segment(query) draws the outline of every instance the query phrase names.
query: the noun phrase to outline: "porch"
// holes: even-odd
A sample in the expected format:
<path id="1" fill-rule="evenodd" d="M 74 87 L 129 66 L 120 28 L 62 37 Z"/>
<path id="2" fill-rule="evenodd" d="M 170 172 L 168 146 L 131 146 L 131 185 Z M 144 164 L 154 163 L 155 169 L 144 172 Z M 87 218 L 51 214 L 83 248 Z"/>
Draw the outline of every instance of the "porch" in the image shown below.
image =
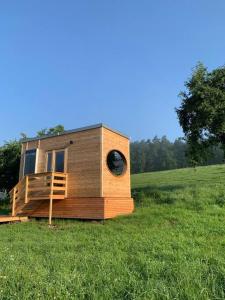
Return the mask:
<path id="1" fill-rule="evenodd" d="M 44 200 L 49 201 L 49 225 L 52 221 L 52 208 L 54 200 L 64 200 L 67 196 L 67 185 L 68 179 L 67 181 L 68 174 L 60 172 L 46 172 L 44 173 L 30 174 L 25 176 L 10 192 L 10 197 L 12 205 L 12 218 L 17 216 L 22 215 L 24 207 L 31 201 L 37 201 Z"/>

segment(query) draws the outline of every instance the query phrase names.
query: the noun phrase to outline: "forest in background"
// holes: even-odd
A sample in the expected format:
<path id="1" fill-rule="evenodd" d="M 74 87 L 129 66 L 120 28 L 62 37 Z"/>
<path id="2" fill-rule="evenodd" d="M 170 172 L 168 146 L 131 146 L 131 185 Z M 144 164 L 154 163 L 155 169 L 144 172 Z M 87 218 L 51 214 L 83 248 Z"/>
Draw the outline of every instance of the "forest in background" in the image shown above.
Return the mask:
<path id="1" fill-rule="evenodd" d="M 168 170 L 172 169 L 190 167 L 191 165 L 186 155 L 187 149 L 187 145 L 185 141 L 181 138 L 176 139 L 174 142 L 169 141 L 166 136 L 159 138 L 157 136 L 152 139 L 150 139 L 132 142 L 130 147 L 131 163 L 131 173 L 134 174 L 138 173 L 155 171 Z M 219 164 L 224 163 L 224 159 L 223 152 L 219 146 L 216 146 L 212 148 L 211 154 L 205 162 L 198 165 L 208 165 Z"/>

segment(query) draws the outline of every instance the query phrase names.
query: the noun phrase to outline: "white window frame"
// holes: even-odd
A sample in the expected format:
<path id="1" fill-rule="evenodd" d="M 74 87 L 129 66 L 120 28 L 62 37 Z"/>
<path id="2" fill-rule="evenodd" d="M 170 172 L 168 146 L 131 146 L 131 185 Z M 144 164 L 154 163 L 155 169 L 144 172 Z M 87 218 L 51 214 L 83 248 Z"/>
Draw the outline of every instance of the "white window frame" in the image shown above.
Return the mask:
<path id="1" fill-rule="evenodd" d="M 36 150 L 35 165 L 35 169 L 34 174 L 37 174 L 38 163 L 39 153 L 39 148 L 34 148 L 30 149 L 26 149 L 24 153 L 23 164 L 23 177 L 27 175 L 25 175 L 24 174 L 25 168 L 26 152 L 26 151 L 31 150 Z M 28 175 L 30 174 L 26 174 Z"/>
<path id="2" fill-rule="evenodd" d="M 59 152 L 64 152 L 64 173 L 67 172 L 68 150 L 68 148 L 61 148 L 63 149 L 58 149 L 50 150 L 46 151 L 45 160 L 45 171 L 48 172 L 47 170 L 48 164 L 48 153 L 52 153 L 52 165 L 50 173 L 51 172 L 55 172 L 55 163 L 56 153 Z"/>

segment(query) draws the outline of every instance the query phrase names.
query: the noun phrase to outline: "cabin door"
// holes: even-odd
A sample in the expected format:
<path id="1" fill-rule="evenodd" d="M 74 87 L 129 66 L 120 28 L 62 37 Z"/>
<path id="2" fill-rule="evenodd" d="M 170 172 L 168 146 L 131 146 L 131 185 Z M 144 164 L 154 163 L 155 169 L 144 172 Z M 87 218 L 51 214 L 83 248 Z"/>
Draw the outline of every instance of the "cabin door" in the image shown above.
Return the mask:
<path id="1" fill-rule="evenodd" d="M 66 172 L 66 162 L 65 164 L 66 150 L 64 149 L 62 150 L 55 150 L 47 152 L 46 165 L 46 171 L 49 172 Z"/>

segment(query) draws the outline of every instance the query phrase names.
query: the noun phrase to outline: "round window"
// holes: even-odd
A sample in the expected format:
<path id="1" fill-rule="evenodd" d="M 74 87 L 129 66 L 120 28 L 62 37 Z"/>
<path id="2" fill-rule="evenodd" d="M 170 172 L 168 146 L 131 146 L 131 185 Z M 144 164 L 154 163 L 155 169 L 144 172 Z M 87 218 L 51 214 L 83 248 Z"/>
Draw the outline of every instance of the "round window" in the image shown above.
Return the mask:
<path id="1" fill-rule="evenodd" d="M 109 169 L 113 174 L 117 176 L 121 175 L 125 172 L 126 168 L 126 160 L 124 155 L 120 152 L 116 150 L 113 150 L 109 152 L 107 158 L 107 164 Z"/>

